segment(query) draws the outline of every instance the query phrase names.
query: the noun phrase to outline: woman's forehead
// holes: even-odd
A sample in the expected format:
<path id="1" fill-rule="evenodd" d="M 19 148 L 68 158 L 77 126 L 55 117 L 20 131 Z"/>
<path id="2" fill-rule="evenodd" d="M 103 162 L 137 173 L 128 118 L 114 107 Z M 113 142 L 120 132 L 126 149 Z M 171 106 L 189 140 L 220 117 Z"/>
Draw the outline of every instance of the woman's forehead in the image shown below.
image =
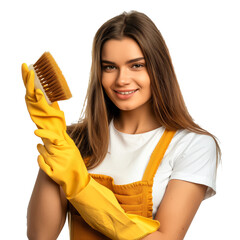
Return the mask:
<path id="1" fill-rule="evenodd" d="M 120 40 L 112 39 L 109 40 L 104 43 L 101 54 L 102 60 L 110 61 L 114 62 L 121 59 L 127 61 L 132 59 L 144 57 L 140 47 L 139 46 L 136 41 L 131 38 L 127 37 L 124 37 L 124 38 Z"/>

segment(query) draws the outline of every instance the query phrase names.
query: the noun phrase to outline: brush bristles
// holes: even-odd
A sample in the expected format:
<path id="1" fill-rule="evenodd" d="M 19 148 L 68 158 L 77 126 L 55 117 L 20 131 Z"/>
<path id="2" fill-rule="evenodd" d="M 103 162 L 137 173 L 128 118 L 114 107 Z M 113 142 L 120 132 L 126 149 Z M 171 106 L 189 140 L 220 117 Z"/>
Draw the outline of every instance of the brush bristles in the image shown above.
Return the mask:
<path id="1" fill-rule="evenodd" d="M 35 71 L 44 90 L 47 96 L 51 102 L 68 99 L 72 97 L 72 95 L 65 79 L 61 71 L 56 62 L 52 56 L 49 52 L 45 52 L 38 60 L 33 66 Z"/>

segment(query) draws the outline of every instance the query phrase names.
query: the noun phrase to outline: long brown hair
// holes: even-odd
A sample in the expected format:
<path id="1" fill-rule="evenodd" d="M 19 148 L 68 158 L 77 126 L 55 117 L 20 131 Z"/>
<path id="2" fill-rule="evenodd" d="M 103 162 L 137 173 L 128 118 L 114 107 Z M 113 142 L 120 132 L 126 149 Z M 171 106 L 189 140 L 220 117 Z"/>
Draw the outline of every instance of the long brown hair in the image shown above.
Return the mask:
<path id="1" fill-rule="evenodd" d="M 215 137 L 195 123 L 189 113 L 185 105 L 176 77 L 169 52 L 164 40 L 161 34 L 151 19 L 144 14 L 136 11 L 132 11 L 128 13 L 125 12 L 109 20 L 100 27 L 94 38 L 92 52 L 92 62 L 90 78 L 87 94 L 85 100 L 86 106 L 85 115 L 81 117 L 78 123 L 67 128 L 70 135 L 74 140 L 84 158 L 89 157 L 88 166 L 89 169 L 98 165 L 104 158 L 108 150 L 109 138 L 109 124 L 112 119 L 118 117 L 119 110 L 112 102 L 104 92 L 101 82 L 101 54 L 102 48 L 105 42 L 110 39 L 115 39 L 120 40 L 124 37 L 128 37 L 134 39 L 138 44 L 141 49 L 146 61 L 146 66 L 151 80 L 152 102 L 153 109 L 157 120 L 159 124 L 170 130 L 176 130 L 185 129 L 197 133 L 212 136 L 216 143 L 217 156 L 220 156 L 220 149 L 217 141 Z"/>

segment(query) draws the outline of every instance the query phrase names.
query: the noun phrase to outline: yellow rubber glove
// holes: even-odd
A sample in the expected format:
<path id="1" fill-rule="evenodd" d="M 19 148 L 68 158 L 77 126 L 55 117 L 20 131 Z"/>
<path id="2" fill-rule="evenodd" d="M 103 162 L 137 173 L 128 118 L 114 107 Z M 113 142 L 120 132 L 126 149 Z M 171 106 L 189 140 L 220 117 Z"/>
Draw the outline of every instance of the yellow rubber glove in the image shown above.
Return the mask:
<path id="1" fill-rule="evenodd" d="M 38 162 L 41 169 L 51 178 L 63 188 L 65 194 L 68 199 L 75 197 L 88 183 L 90 179 L 90 175 L 89 175 L 79 150 L 73 141 L 66 132 L 67 131 L 62 131 L 62 135 L 58 135 L 53 132 L 49 130 L 39 129 L 34 131 L 36 135 L 42 138 L 44 145 L 38 144 L 37 148 L 40 154 L 38 157 Z"/>
<path id="2" fill-rule="evenodd" d="M 158 230 L 160 226 L 160 222 L 148 218 L 133 214 L 127 214 L 121 207 L 112 191 L 97 182 L 91 177 L 88 184 L 77 196 L 70 200 L 71 204 L 75 207 L 85 221 L 94 229 L 102 233 L 106 236 L 111 239 L 129 240 L 136 239 L 141 239 L 149 234 Z"/>
<path id="3" fill-rule="evenodd" d="M 126 214 L 121 207 L 112 191 L 95 181 L 88 173 L 85 165 L 78 149 L 70 137 L 69 137 L 65 131 L 62 138 L 50 130 L 38 129 L 34 133 L 43 139 L 44 145 L 39 144 L 38 149 L 39 153 L 38 162 L 42 170 L 52 178 L 56 182 L 61 185 L 68 199 L 77 210 L 83 218 L 91 227 L 112 239 L 124 239 L 128 240 L 133 239 L 140 239 L 153 232 L 158 230 L 160 222 L 134 214 Z"/>
<path id="4" fill-rule="evenodd" d="M 38 158 L 38 162 L 41 169 L 63 188 L 67 198 L 79 212 L 90 226 L 112 239 L 139 239 L 155 231 L 159 228 L 159 222 L 141 216 L 130 214 L 126 214 L 118 202 L 115 196 L 110 190 L 93 180 L 88 173 L 80 153 L 78 149 L 66 132 L 66 127 L 64 115 L 56 102 L 49 106 L 41 90 L 34 90 L 34 75 L 33 70 L 29 72 L 26 64 L 22 64 L 22 72 L 23 80 L 26 87 L 26 94 L 25 98 L 30 116 L 39 129 L 35 131 L 36 135 L 42 138 L 44 145 L 38 145 L 38 149 L 41 155 Z"/>
<path id="5" fill-rule="evenodd" d="M 40 129 L 48 129 L 53 131 L 58 134 L 61 134 L 62 129 L 66 130 L 66 125 L 64 115 L 64 113 L 60 110 L 57 102 L 53 102 L 50 106 L 45 99 L 45 98 L 40 89 L 34 89 L 34 72 L 32 69 L 30 72 L 26 63 L 22 63 L 22 77 L 24 84 L 26 88 L 26 92 L 25 99 L 28 111 L 32 120 L 37 126 Z"/>

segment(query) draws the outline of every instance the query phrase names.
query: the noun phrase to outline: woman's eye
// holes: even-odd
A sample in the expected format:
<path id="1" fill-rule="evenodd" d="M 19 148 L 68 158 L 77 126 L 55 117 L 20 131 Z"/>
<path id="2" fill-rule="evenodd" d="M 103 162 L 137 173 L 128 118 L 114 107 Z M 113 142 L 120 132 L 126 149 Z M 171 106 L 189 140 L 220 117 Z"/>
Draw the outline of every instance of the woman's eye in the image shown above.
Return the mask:
<path id="1" fill-rule="evenodd" d="M 142 64 L 135 64 L 131 67 L 136 69 L 141 68 L 145 66 Z"/>
<path id="2" fill-rule="evenodd" d="M 105 65 L 107 66 L 102 66 L 102 68 L 106 71 L 111 71 L 115 69 L 116 67 L 112 65 Z"/>

